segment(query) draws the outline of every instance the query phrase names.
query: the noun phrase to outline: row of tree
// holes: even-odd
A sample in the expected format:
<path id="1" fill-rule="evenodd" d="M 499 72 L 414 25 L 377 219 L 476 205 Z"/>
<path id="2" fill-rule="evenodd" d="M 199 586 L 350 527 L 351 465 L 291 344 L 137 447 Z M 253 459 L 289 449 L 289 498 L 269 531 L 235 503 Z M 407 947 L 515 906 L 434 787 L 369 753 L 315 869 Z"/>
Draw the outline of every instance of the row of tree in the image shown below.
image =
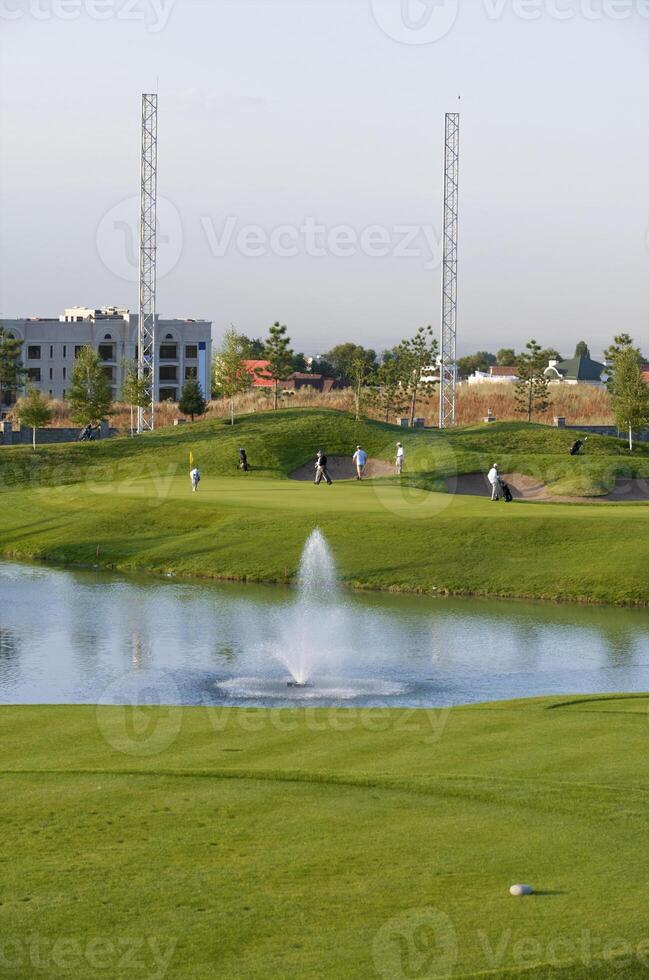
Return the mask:
<path id="1" fill-rule="evenodd" d="M 343 385 L 353 388 L 356 418 L 360 417 L 364 403 L 370 400 L 379 405 L 386 420 L 393 414 L 408 409 L 411 422 L 415 419 L 418 397 L 431 391 L 438 350 L 431 325 L 418 329 L 414 335 L 383 354 L 381 361 L 374 350 L 352 343 L 337 345 L 321 358 L 314 360 L 309 366 L 312 373 L 334 378 Z M 245 362 L 251 358 L 265 361 L 258 374 L 272 383 L 274 391 L 274 408 L 277 408 L 280 385 L 293 372 L 307 367 L 306 359 L 292 350 L 286 326 L 276 322 L 270 328 L 266 341 L 252 341 L 232 328 L 226 332 L 221 348 L 214 356 L 212 380 L 213 396 L 229 399 L 232 422 L 234 419 L 234 401 L 236 396 L 250 386 L 252 378 Z"/>
<path id="2" fill-rule="evenodd" d="M 437 343 L 430 326 L 425 326 L 378 357 L 375 351 L 353 343 L 339 344 L 310 365 L 312 371 L 334 377 L 353 390 L 356 419 L 368 403 L 379 409 L 385 420 L 407 410 L 411 426 L 415 419 L 419 398 L 431 394 L 436 382 Z M 252 383 L 246 360 L 255 359 L 266 361 L 260 373 L 274 384 L 274 408 L 278 406 L 279 385 L 294 371 L 307 366 L 304 355 L 292 352 L 286 326 L 276 322 L 270 328 L 266 341 L 252 340 L 230 328 L 213 362 L 213 395 L 229 399 L 233 422 L 235 397 Z M 649 422 L 649 388 L 642 374 L 643 355 L 627 333 L 617 335 L 605 353 L 616 426 L 628 432 L 631 447 L 633 430 Z M 80 425 L 94 424 L 110 415 L 112 404 L 111 385 L 98 355 L 91 347 L 83 347 L 75 361 L 68 393 L 71 419 Z M 549 405 L 549 382 L 544 372 L 551 357 L 561 358 L 557 351 L 541 347 L 533 338 L 518 356 L 512 349 L 502 349 L 494 356 L 482 351 L 484 357 L 515 366 L 518 379 L 515 390 L 517 409 L 530 422 L 534 415 L 546 411 Z M 26 373 L 21 363 L 21 342 L 0 328 L 0 397 L 24 386 Z M 34 430 L 51 422 L 52 410 L 48 399 L 32 386 L 16 407 L 19 419 Z M 125 364 L 121 397 L 131 408 L 131 433 L 136 409 L 147 405 L 146 381 L 139 377 L 136 364 Z M 206 411 L 207 404 L 197 380 L 188 378 L 182 390 L 178 408 L 193 419 Z M 586 342 L 579 341 L 575 355 L 590 356 Z"/>

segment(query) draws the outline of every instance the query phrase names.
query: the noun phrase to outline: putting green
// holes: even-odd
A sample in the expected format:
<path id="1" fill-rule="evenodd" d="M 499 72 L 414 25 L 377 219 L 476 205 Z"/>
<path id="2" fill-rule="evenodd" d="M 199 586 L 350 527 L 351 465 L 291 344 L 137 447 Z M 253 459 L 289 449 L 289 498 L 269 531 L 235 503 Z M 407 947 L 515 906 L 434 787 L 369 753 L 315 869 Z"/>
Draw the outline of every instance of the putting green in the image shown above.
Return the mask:
<path id="1" fill-rule="evenodd" d="M 352 586 L 403 591 L 529 597 L 635 604 L 649 602 L 649 506 L 644 504 L 505 503 L 441 492 L 450 473 L 482 472 L 493 462 L 496 446 L 503 471 L 529 473 L 566 492 L 601 494 L 621 476 L 648 473 L 649 447 L 641 447 L 635 460 L 628 461 L 618 440 L 589 439 L 589 458 L 574 460 L 565 452 L 565 433 L 545 427 L 507 424 L 443 434 L 428 431 L 404 435 L 394 427 L 354 420 L 337 412 L 281 412 L 242 420 L 234 428 L 210 421 L 176 431 L 162 430 L 138 439 L 115 439 L 104 443 L 51 447 L 33 453 L 28 447 L 0 450 L 0 483 L 4 517 L 0 525 L 0 552 L 6 556 L 239 580 L 284 582 L 294 577 L 304 540 L 315 525 L 320 525 L 333 547 L 343 581 Z M 395 435 L 403 439 L 406 449 L 405 476 L 315 486 L 287 478 L 322 443 L 332 456 L 361 443 L 374 459 L 387 460 L 393 454 Z M 198 492 L 192 495 L 187 474 L 190 450 L 204 475 Z M 245 443 L 254 470 L 246 474 L 236 470 L 237 446 Z"/>
<path id="2" fill-rule="evenodd" d="M 266 710 L 91 707 L 5 707 L 0 710 L 0 747 L 3 874 L 0 913 L 3 964 L 14 962 L 14 976 L 41 976 L 32 963 L 36 949 L 45 965 L 41 975 L 76 978 L 106 976 L 231 977 L 432 977 L 436 976 L 641 977 L 649 970 L 649 943 L 645 910 L 649 902 L 648 695 L 588 699 L 538 699 L 435 711 L 327 709 Z M 537 894 L 528 898 L 511 898 L 510 884 L 531 883 Z M 141 965 L 138 973 L 124 958 L 131 952 Z"/>

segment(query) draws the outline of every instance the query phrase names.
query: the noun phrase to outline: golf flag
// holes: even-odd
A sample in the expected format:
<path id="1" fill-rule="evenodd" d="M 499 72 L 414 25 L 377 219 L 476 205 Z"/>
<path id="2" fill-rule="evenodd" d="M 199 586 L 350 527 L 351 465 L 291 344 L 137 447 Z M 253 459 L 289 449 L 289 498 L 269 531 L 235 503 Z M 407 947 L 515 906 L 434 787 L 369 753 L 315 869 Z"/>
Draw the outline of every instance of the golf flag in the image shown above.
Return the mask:
<path id="1" fill-rule="evenodd" d="M 194 467 L 194 461 L 193 454 L 190 450 L 189 455 L 189 465 L 191 471 Z"/>

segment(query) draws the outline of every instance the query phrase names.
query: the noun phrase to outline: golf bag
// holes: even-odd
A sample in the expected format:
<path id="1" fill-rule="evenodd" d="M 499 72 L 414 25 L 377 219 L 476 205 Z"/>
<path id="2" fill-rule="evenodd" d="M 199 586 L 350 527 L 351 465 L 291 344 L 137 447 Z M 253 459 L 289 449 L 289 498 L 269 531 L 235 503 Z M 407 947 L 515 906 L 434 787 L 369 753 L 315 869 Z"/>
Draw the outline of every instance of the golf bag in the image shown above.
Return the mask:
<path id="1" fill-rule="evenodd" d="M 583 442 L 578 439 L 573 444 L 569 452 L 571 456 L 578 455 L 583 444 Z"/>
<path id="2" fill-rule="evenodd" d="M 507 502 L 512 502 L 513 498 L 511 491 L 509 487 L 505 482 L 501 480 L 500 485 L 504 501 Z"/>

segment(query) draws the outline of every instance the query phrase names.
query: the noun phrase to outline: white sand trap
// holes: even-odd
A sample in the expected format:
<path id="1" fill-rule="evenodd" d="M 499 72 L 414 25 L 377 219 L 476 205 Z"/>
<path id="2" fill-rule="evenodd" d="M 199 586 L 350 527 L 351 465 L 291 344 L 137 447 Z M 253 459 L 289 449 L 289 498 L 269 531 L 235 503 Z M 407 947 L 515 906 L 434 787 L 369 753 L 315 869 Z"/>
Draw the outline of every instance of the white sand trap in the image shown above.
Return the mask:
<path id="1" fill-rule="evenodd" d="M 356 467 L 351 457 L 335 456 L 328 456 L 327 470 L 332 480 L 349 480 L 356 478 Z M 394 465 L 383 460 L 378 460 L 370 458 L 367 462 L 363 475 L 364 479 L 382 476 L 391 476 L 395 474 L 395 469 Z M 313 481 L 315 476 L 315 459 L 290 473 L 288 478 L 303 481 Z"/>
<path id="2" fill-rule="evenodd" d="M 500 476 L 508 485 L 515 499 L 530 499 L 535 500 L 552 499 L 545 485 L 537 480 L 526 475 L 514 473 L 505 473 Z M 491 497 L 491 486 L 485 473 L 473 473 L 460 475 L 446 479 L 446 485 L 449 492 L 460 494 Z"/>
<path id="3" fill-rule="evenodd" d="M 642 478 L 617 478 L 614 489 L 609 493 L 597 499 L 603 501 L 617 501 L 644 502 L 649 501 L 649 476 Z"/>
<path id="4" fill-rule="evenodd" d="M 614 488 L 610 493 L 594 497 L 559 495 L 553 495 L 544 483 L 532 477 L 517 473 L 505 473 L 500 476 L 510 488 L 514 499 L 576 503 L 637 502 L 649 501 L 649 478 L 618 478 Z M 445 481 L 447 490 L 452 493 L 487 497 L 491 497 L 491 486 L 485 473 L 471 473 L 449 478 Z"/>

